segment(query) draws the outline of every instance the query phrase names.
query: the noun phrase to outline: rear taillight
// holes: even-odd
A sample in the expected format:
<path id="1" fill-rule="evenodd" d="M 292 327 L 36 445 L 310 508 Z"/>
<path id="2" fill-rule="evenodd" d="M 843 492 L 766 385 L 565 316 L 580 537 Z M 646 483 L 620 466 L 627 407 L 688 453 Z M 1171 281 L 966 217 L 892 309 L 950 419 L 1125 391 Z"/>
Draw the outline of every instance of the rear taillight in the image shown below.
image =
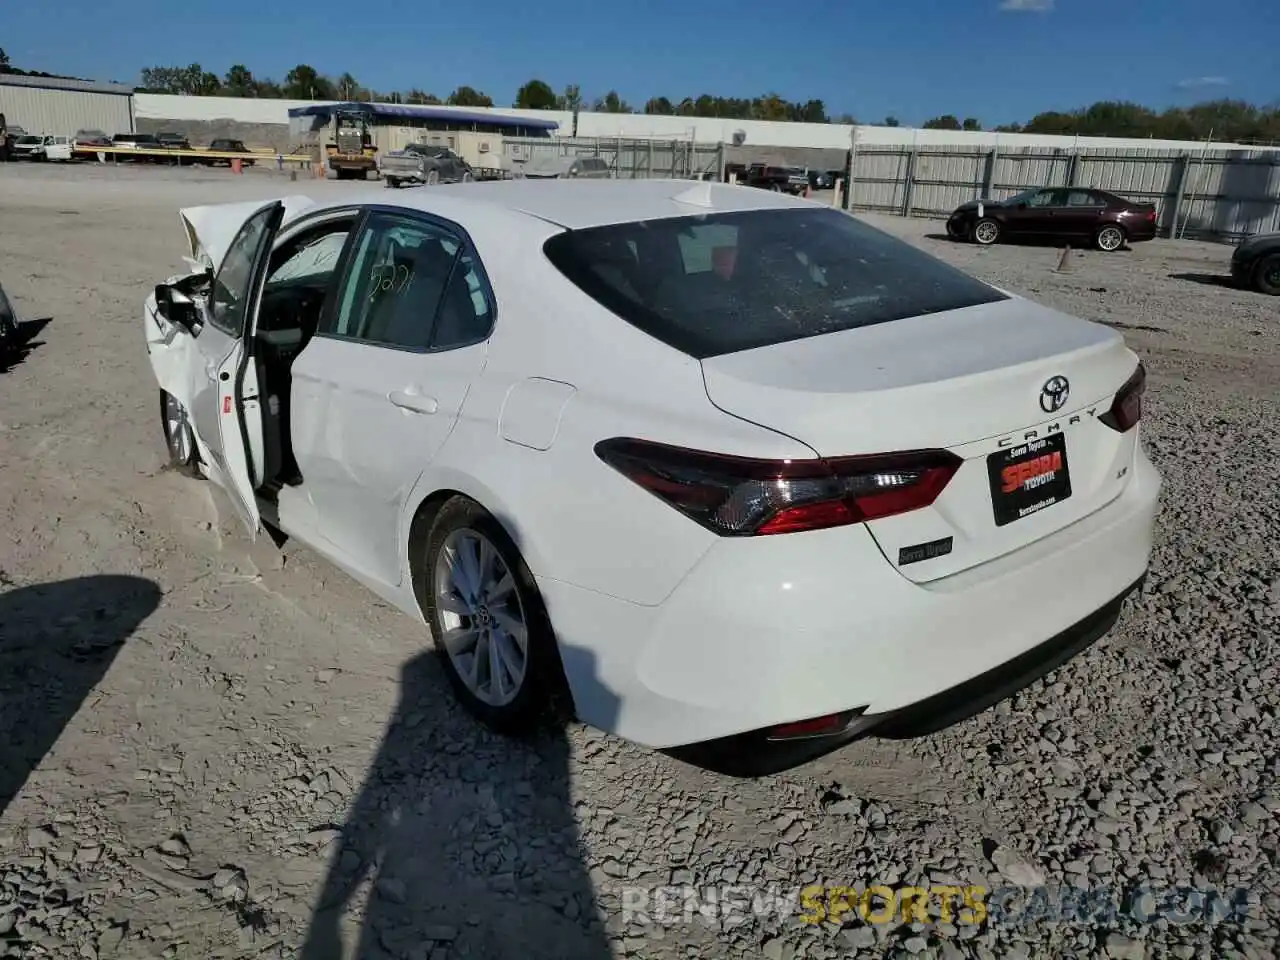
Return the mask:
<path id="1" fill-rule="evenodd" d="M 945 450 L 914 451 L 879 455 L 807 460 L 764 460 L 696 451 L 637 439 L 619 438 L 599 442 L 594 450 L 605 463 L 705 527 L 722 536 L 766 535 L 835 527 L 907 512 L 931 505 L 963 463 L 959 457 Z"/>
<path id="2" fill-rule="evenodd" d="M 1109 427 L 1119 432 L 1126 432 L 1140 421 L 1142 410 L 1142 396 L 1145 390 L 1145 368 L 1140 362 L 1137 369 L 1116 395 L 1110 409 L 1098 418 Z"/>

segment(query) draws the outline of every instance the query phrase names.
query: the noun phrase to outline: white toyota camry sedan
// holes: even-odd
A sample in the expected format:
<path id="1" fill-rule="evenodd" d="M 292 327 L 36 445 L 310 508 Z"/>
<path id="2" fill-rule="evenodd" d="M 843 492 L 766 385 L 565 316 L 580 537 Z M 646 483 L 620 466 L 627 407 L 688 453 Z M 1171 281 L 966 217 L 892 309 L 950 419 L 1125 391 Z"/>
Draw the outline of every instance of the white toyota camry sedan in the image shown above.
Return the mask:
<path id="1" fill-rule="evenodd" d="M 145 337 L 172 461 L 223 486 L 253 536 L 266 524 L 305 543 L 430 629 L 458 698 L 481 721 L 510 734 L 534 729 L 543 716 L 562 714 L 730 773 L 754 775 L 795 765 L 866 733 L 934 730 L 983 708 L 1055 667 L 1108 631 L 1147 569 L 1160 479 L 1139 442 L 1144 369 L 1116 332 L 991 287 L 844 213 L 797 198 L 709 182 L 598 180 L 464 184 L 396 194 L 373 190 L 184 209 L 192 272 L 159 285 L 145 303 Z"/>

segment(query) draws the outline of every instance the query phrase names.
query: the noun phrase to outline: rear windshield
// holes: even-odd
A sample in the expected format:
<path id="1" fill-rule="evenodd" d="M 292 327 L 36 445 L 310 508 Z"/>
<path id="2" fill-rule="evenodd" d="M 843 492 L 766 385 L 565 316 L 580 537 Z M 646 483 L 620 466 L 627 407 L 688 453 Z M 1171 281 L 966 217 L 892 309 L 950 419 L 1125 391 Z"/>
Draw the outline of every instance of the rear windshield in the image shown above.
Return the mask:
<path id="1" fill-rule="evenodd" d="M 832 208 L 808 208 L 727 213 L 636 222 L 564 232 L 548 240 L 544 249 L 549 259 L 568 279 L 609 310 L 659 340 L 699 359 L 896 320 L 1008 299 L 1004 294 L 906 243 Z"/>

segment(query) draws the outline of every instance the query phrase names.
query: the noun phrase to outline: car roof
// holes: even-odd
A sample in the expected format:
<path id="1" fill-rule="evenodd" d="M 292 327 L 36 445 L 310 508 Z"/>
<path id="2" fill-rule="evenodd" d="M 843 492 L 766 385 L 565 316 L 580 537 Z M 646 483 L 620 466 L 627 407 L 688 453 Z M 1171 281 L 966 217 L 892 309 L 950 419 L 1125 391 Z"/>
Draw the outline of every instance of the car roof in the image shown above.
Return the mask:
<path id="1" fill-rule="evenodd" d="M 338 197 L 315 198 L 324 209 L 348 206 L 353 202 L 418 210 L 465 222 L 468 217 L 492 215 L 527 215 L 571 230 L 646 220 L 715 213 L 812 207 L 814 203 L 779 193 L 707 181 L 660 179 L 604 179 L 538 180 L 514 179 L 483 183 L 448 184 L 401 193 L 390 200 L 385 190 L 364 189 Z"/>

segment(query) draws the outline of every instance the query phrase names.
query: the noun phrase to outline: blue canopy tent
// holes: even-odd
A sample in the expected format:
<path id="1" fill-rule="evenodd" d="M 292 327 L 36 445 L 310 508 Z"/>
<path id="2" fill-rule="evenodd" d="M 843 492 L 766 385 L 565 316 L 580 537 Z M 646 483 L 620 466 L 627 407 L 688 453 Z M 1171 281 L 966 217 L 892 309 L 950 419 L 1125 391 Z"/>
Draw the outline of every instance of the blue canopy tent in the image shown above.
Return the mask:
<path id="1" fill-rule="evenodd" d="M 292 108 L 288 111 L 291 135 L 297 136 L 315 131 L 327 124 L 338 113 L 363 115 L 370 124 L 417 126 L 434 129 L 467 130 L 502 134 L 510 136 L 548 137 L 560 126 L 556 121 L 527 117 L 517 117 L 471 109 L 429 106 L 358 102 L 322 103 Z"/>

